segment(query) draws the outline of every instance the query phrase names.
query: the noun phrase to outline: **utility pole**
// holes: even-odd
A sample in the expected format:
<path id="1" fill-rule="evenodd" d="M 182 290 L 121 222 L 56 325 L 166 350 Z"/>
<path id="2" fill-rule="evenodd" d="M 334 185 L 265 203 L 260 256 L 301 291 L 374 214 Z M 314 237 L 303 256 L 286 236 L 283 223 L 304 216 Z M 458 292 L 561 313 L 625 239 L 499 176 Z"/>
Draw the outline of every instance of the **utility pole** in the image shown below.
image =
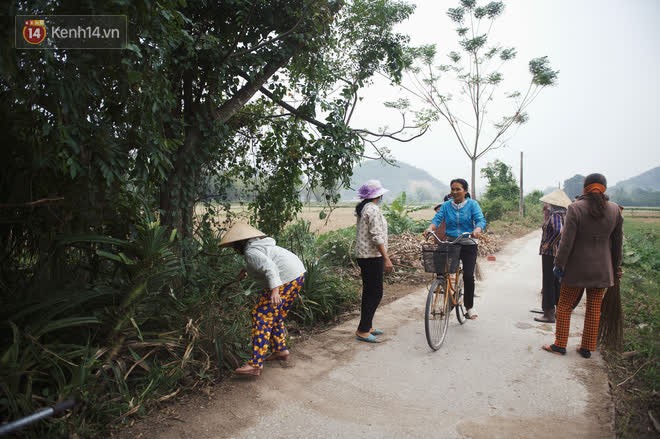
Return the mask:
<path id="1" fill-rule="evenodd" d="M 524 217 L 524 205 L 523 184 L 523 151 L 521 151 L 520 154 L 520 187 L 519 208 L 519 215 L 521 218 Z"/>

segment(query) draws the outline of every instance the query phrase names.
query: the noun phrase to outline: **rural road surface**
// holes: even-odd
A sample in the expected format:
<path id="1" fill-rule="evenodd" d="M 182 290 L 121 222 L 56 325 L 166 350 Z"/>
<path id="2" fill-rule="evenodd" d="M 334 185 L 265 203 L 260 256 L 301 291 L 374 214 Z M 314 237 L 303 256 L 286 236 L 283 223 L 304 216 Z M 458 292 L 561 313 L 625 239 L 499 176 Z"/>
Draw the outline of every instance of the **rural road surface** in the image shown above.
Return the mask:
<path id="1" fill-rule="evenodd" d="M 538 255 L 539 234 L 535 232 L 510 243 L 498 254 L 495 262 L 481 261 L 484 279 L 477 283 L 476 307 L 480 314 L 479 319 L 460 326 L 456 320 L 451 321 L 447 339 L 439 351 L 433 352 L 427 346 L 424 333 L 423 312 L 426 292 L 421 290 L 380 308 L 375 318 L 376 326 L 386 331 L 383 344 L 370 344 L 354 341 L 355 319 L 293 346 L 289 367 L 268 364 L 258 379 L 233 377 L 206 405 L 189 408 L 178 415 L 178 421 L 154 428 L 152 437 L 165 438 L 487 438 L 613 438 L 613 409 L 602 359 L 597 352 L 590 360 L 581 358 L 575 350 L 578 345 L 584 311 L 582 305 L 574 312 L 567 356 L 561 357 L 542 351 L 540 345 L 553 342 L 554 325 L 535 323 L 529 309 L 540 306 L 541 259 Z"/>

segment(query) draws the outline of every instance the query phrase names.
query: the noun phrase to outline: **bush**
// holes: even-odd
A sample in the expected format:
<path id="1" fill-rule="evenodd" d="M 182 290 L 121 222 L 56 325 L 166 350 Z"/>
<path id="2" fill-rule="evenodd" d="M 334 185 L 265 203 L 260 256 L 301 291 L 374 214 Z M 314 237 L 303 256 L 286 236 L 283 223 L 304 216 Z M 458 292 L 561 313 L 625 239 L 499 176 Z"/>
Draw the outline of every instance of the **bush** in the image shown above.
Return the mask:
<path id="1" fill-rule="evenodd" d="M 660 249 L 658 242 L 660 227 L 659 222 L 647 222 L 626 217 L 624 223 L 624 274 L 621 280 L 621 299 L 624 318 L 624 351 L 635 353 L 627 359 L 610 352 L 605 352 L 609 366 L 610 382 L 621 383 L 612 387 L 616 406 L 616 431 L 618 438 L 646 437 L 654 429 L 649 420 L 648 413 L 658 413 L 657 395 L 658 371 L 660 367 L 658 352 L 658 327 L 660 323 L 660 279 L 658 273 L 660 269 Z"/>
<path id="2" fill-rule="evenodd" d="M 518 212 L 518 205 L 517 201 L 507 200 L 499 196 L 491 199 L 487 199 L 485 198 L 478 201 L 488 222 L 502 219 L 506 212 L 511 212 L 513 211 Z"/>
<path id="3" fill-rule="evenodd" d="M 278 245 L 288 249 L 297 255 L 302 259 L 307 259 L 316 256 L 316 235 L 310 231 L 311 223 L 310 221 L 300 220 L 285 228 L 276 239 Z"/>
<path id="4" fill-rule="evenodd" d="M 357 302 L 358 294 L 357 282 L 347 277 L 342 277 L 341 272 L 330 267 L 323 258 L 314 258 L 303 261 L 306 268 L 305 282 L 301 294 L 300 300 L 295 303 L 290 313 L 294 319 L 305 325 L 311 325 L 318 322 L 329 322 L 338 314 Z"/>
<path id="5" fill-rule="evenodd" d="M 356 266 L 355 251 L 356 227 L 352 226 L 347 228 L 337 230 L 326 233 L 318 237 L 316 244 L 317 255 L 322 258 L 327 264 L 340 267 L 352 267 Z"/>
<path id="6" fill-rule="evenodd" d="M 407 215 L 410 213 L 424 208 L 424 206 L 418 207 L 412 207 L 406 204 L 406 193 L 402 192 L 390 205 L 383 205 L 383 213 L 388 223 L 388 233 L 394 235 L 406 232 L 416 233 L 420 233 L 426 229 L 428 222 L 421 220 L 413 220 Z"/>
<path id="7" fill-rule="evenodd" d="M 314 233 L 310 232 L 310 221 L 299 221 L 289 226 L 281 233 L 278 244 L 288 248 L 301 258 L 306 269 L 305 281 L 300 300 L 295 303 L 290 313 L 292 318 L 302 324 L 309 325 L 318 322 L 328 322 L 349 305 L 355 302 L 357 297 L 356 281 L 342 277 L 341 270 L 335 270 L 335 262 L 339 262 L 343 266 L 350 266 L 353 260 L 352 254 L 355 237 L 355 227 L 350 228 L 317 237 Z"/>

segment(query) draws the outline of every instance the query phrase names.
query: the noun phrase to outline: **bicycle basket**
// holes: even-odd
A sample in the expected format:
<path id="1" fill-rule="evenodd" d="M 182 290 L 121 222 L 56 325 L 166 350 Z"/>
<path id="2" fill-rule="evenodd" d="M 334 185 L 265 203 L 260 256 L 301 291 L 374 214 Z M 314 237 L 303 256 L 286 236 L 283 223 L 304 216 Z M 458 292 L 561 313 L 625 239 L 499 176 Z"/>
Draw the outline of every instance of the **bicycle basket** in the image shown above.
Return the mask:
<path id="1" fill-rule="evenodd" d="M 447 273 L 454 272 L 458 268 L 461 246 L 462 245 L 444 243 L 440 244 L 422 244 L 422 259 L 425 272 L 434 273 Z"/>

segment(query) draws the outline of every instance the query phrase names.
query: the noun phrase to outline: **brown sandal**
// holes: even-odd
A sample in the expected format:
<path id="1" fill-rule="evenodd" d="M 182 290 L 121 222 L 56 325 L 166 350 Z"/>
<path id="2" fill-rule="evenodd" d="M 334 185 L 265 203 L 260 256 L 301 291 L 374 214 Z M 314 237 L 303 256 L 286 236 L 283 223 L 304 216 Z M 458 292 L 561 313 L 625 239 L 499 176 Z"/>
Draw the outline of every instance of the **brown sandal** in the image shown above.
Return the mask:
<path id="1" fill-rule="evenodd" d="M 288 350 L 283 350 L 285 351 L 274 352 L 265 359 L 265 361 L 276 361 L 274 360 L 286 361 L 288 360 L 289 352 Z"/>
<path id="2" fill-rule="evenodd" d="M 239 368 L 235 369 L 235 373 L 240 375 L 259 376 L 262 370 L 261 368 L 255 367 L 248 364 L 245 365 Z"/>

